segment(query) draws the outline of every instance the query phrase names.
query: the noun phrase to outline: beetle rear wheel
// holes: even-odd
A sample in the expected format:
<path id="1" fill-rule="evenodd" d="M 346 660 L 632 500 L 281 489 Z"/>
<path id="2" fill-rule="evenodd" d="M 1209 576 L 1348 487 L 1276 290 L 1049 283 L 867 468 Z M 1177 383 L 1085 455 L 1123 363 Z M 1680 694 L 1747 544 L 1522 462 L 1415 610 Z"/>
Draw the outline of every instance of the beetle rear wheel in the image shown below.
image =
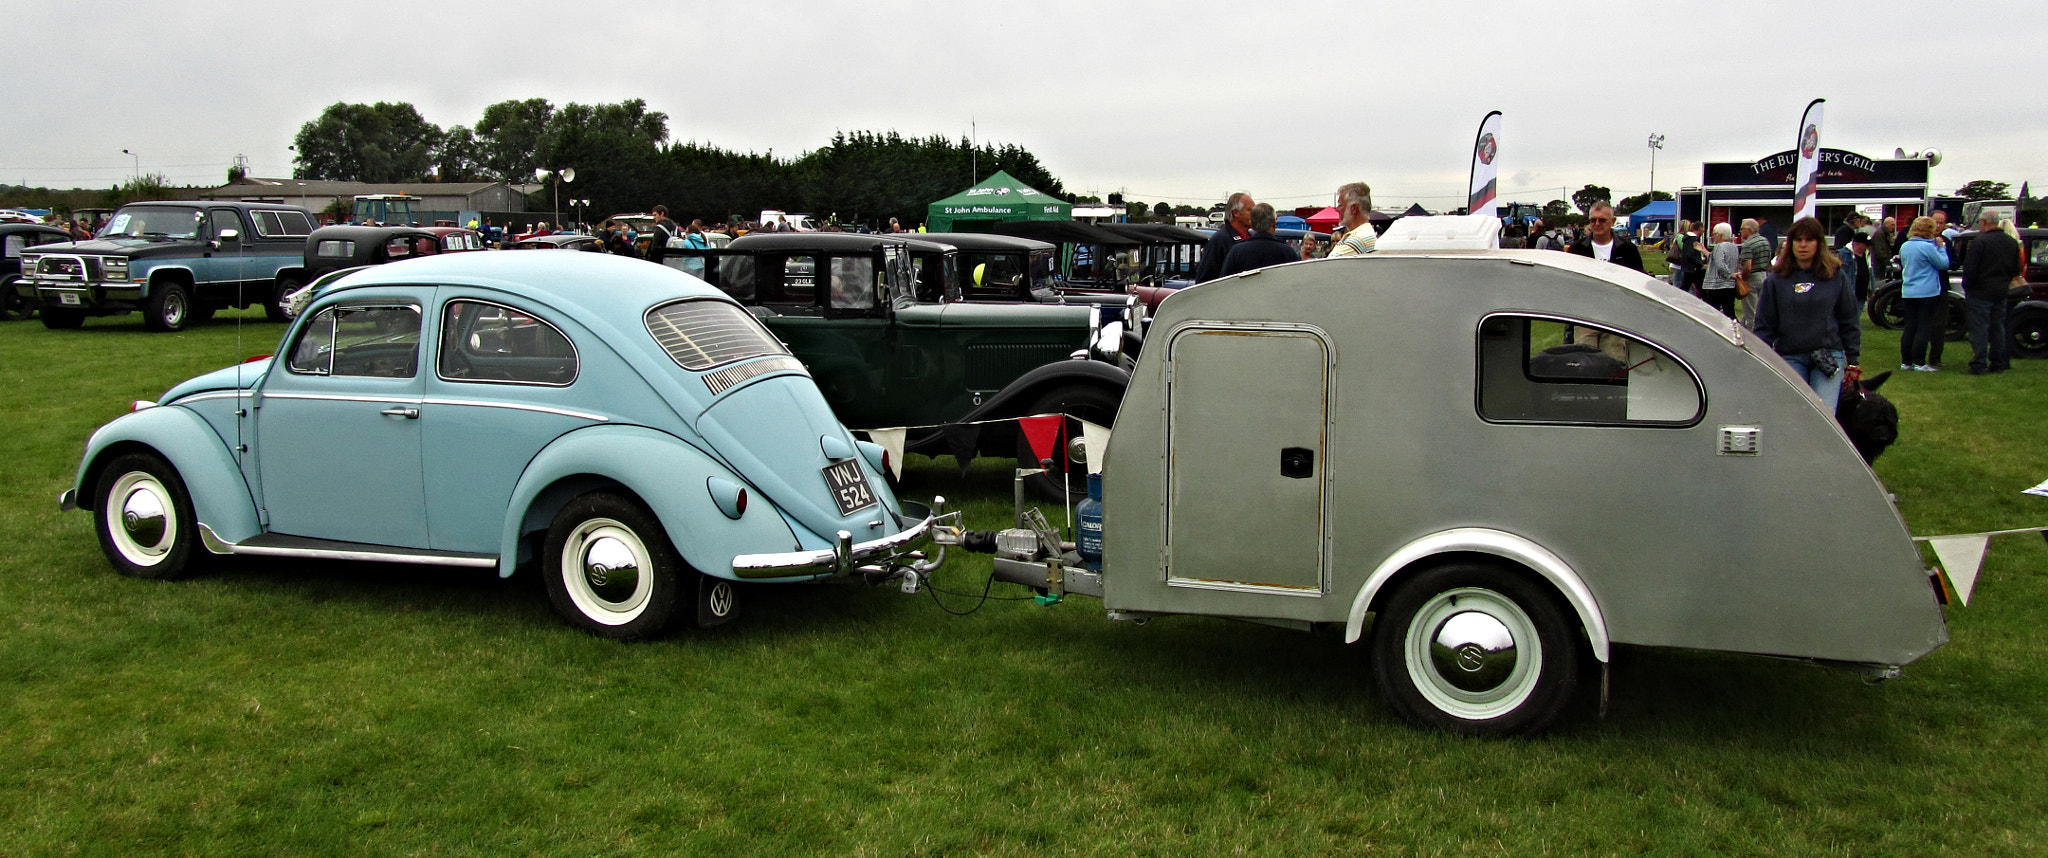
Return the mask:
<path id="1" fill-rule="evenodd" d="M 116 570 L 127 576 L 152 579 L 178 578 L 193 573 L 207 555 L 195 545 L 198 538 L 196 519 L 184 484 L 170 464 L 154 454 L 135 453 L 118 457 L 104 470 L 96 488 L 95 528 L 101 547 Z"/>
<path id="2" fill-rule="evenodd" d="M 666 630 L 674 613 L 681 579 L 686 568 L 656 518 L 637 503 L 615 494 L 596 492 L 575 498 L 557 514 L 549 530 L 544 556 L 544 572 L 551 602 L 568 622 L 603 637 L 625 640 L 651 639 Z"/>
<path id="3" fill-rule="evenodd" d="M 1571 613 L 1548 587 L 1502 567 L 1480 564 L 1452 564 L 1432 568 L 1399 586 L 1374 621 L 1372 649 L 1378 681 L 1385 698 L 1402 717 L 1417 725 L 1479 735 L 1517 735 L 1540 731 L 1562 713 L 1576 689 L 1579 665 Z"/>

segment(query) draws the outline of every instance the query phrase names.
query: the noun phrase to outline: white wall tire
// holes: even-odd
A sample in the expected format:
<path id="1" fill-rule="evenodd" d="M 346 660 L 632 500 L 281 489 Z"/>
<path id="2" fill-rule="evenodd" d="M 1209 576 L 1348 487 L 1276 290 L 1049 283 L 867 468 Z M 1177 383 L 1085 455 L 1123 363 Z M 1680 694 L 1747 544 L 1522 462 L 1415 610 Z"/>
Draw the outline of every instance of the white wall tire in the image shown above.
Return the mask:
<path id="1" fill-rule="evenodd" d="M 652 639 L 666 630 L 673 616 L 684 566 L 655 517 L 630 499 L 604 491 L 576 497 L 559 512 L 550 528 L 543 557 L 549 595 L 557 611 L 572 624 L 604 637 L 626 640 Z"/>
<path id="2" fill-rule="evenodd" d="M 132 577 L 155 579 L 178 578 L 195 571 L 195 561 L 205 556 L 203 551 L 196 551 L 197 523 L 184 485 L 172 467 L 157 455 L 130 454 L 117 457 L 102 473 L 96 489 L 95 528 L 103 551 L 117 571 Z"/>
<path id="3" fill-rule="evenodd" d="M 1452 564 L 1431 568 L 1400 584 L 1375 618 L 1372 647 L 1382 694 L 1401 716 L 1417 725 L 1471 734 L 1518 735 L 1540 731 L 1554 721 L 1568 705 L 1577 684 L 1579 646 L 1576 626 L 1555 592 L 1531 576 L 1501 567 L 1481 564 Z"/>

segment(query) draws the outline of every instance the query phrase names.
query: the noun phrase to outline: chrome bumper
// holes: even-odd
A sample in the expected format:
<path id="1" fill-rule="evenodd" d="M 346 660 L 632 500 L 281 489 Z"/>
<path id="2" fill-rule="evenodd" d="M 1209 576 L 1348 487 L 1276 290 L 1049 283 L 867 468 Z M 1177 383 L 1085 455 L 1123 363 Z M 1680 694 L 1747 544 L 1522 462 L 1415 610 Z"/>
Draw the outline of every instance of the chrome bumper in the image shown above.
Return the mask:
<path id="1" fill-rule="evenodd" d="M 77 493 L 76 489 L 68 489 L 60 493 L 58 500 L 60 511 L 70 512 L 78 509 L 77 500 Z"/>
<path id="2" fill-rule="evenodd" d="M 917 522 L 894 534 L 866 542 L 853 543 L 849 531 L 838 531 L 838 544 L 831 548 L 804 551 L 738 555 L 731 561 L 735 576 L 742 579 L 777 578 L 810 575 L 847 575 L 857 572 L 889 573 L 900 567 L 929 569 L 937 563 L 923 564 L 921 556 L 914 557 L 899 549 L 925 537 L 943 515 L 932 508 L 908 501 L 899 501 L 904 510 L 902 517 L 922 517 Z M 944 498 L 935 498 L 934 507 L 943 507 Z"/>

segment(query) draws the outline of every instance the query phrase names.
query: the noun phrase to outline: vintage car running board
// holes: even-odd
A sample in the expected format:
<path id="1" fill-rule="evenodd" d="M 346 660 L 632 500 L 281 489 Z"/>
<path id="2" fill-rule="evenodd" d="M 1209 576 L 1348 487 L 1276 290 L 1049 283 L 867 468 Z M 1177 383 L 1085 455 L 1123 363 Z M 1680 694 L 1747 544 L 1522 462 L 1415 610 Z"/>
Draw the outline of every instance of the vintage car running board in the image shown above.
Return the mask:
<path id="1" fill-rule="evenodd" d="M 482 568 L 495 568 L 498 564 L 497 554 L 436 551 L 274 534 L 262 534 L 238 543 L 223 541 L 206 525 L 200 524 L 202 542 L 210 552 L 216 554 L 366 561 Z"/>

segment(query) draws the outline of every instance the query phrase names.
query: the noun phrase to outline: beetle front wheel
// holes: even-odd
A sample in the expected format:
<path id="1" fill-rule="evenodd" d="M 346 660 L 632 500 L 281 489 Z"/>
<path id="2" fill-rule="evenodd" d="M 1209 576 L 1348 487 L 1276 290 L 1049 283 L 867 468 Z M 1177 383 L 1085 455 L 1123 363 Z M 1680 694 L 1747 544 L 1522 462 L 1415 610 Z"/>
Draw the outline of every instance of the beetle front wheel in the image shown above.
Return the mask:
<path id="1" fill-rule="evenodd" d="M 1578 660 L 1570 612 L 1547 586 L 1502 567 L 1482 564 L 1450 564 L 1429 569 L 1398 587 L 1374 621 L 1372 652 L 1381 692 L 1397 712 L 1412 723 L 1468 734 L 1517 735 L 1540 731 L 1562 713 L 1577 686 Z"/>
<path id="2" fill-rule="evenodd" d="M 116 458 L 102 473 L 97 485 L 95 527 L 102 550 L 118 572 L 133 577 L 153 579 L 179 578 L 192 573 L 207 555 L 197 547 L 197 521 L 185 486 L 170 463 L 153 454 L 135 453 Z"/>
<path id="3" fill-rule="evenodd" d="M 684 566 L 657 519 L 640 505 L 616 494 L 596 492 L 575 498 L 556 515 L 549 530 L 544 554 L 547 589 L 553 606 L 568 622 L 600 636 L 623 640 L 654 638 L 666 630 L 674 613 Z"/>

